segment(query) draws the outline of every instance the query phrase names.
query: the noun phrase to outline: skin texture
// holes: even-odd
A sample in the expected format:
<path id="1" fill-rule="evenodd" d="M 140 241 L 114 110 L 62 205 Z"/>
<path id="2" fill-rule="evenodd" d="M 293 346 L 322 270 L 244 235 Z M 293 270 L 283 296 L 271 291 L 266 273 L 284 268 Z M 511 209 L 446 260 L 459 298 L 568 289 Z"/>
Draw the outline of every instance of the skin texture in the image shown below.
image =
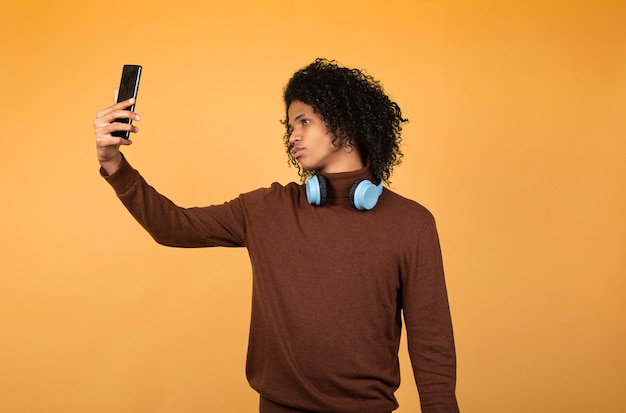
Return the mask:
<path id="1" fill-rule="evenodd" d="M 347 139 L 336 139 L 334 134 L 330 132 L 321 116 L 315 112 L 312 106 L 296 100 L 290 104 L 288 111 L 288 121 L 290 132 L 289 141 L 294 159 L 298 161 L 303 170 L 315 170 L 321 173 L 347 172 L 360 169 L 364 166 L 357 147 L 346 145 Z"/>

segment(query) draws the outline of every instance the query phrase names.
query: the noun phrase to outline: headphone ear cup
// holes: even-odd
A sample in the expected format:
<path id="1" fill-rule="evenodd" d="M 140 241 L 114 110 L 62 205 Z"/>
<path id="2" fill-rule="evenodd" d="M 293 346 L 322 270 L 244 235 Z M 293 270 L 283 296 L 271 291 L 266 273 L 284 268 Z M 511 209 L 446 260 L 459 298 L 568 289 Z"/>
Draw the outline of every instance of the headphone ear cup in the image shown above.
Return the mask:
<path id="1" fill-rule="evenodd" d="M 326 178 L 322 175 L 315 175 L 306 181 L 306 191 L 307 199 L 310 204 L 318 206 L 322 206 L 326 203 L 327 197 L 327 185 Z"/>
<path id="2" fill-rule="evenodd" d="M 358 209 L 358 208 L 355 203 L 355 194 L 357 189 L 361 183 L 365 182 L 365 179 L 359 179 L 354 182 L 354 183 L 351 188 L 348 195 L 349 201 L 351 205 Z"/>
<path id="3" fill-rule="evenodd" d="M 379 197 L 382 193 L 383 188 L 382 183 L 383 185 L 382 179 L 379 185 L 375 185 L 367 179 L 358 179 L 352 186 L 349 193 L 349 199 L 351 204 L 358 210 L 371 210 L 377 203 Z"/>
<path id="4" fill-rule="evenodd" d="M 326 204 L 327 198 L 327 189 L 328 187 L 326 178 L 322 175 L 318 175 L 319 185 L 320 201 L 319 206 L 323 206 Z"/>

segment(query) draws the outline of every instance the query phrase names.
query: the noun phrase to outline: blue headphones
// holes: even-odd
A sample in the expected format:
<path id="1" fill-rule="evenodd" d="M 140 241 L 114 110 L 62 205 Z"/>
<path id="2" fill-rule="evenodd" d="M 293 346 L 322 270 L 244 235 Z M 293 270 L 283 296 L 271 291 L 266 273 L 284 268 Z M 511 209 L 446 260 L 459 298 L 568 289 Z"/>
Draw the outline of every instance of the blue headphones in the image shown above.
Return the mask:
<path id="1" fill-rule="evenodd" d="M 366 179 L 357 179 L 349 191 L 348 197 L 351 204 L 358 210 L 371 210 L 377 203 L 379 197 L 382 193 L 383 189 L 383 181 L 376 185 Z M 326 203 L 327 197 L 327 187 L 326 178 L 322 175 L 315 175 L 306 181 L 306 193 L 309 204 L 318 206 L 322 206 Z"/>

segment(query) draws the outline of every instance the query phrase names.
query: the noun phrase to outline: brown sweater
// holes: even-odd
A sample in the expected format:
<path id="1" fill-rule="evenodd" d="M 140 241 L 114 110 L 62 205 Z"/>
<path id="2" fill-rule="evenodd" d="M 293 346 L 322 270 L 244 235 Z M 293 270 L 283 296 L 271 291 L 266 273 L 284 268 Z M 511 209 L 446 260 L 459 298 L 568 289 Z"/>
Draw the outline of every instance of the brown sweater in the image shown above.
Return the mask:
<path id="1" fill-rule="evenodd" d="M 283 186 L 277 183 L 242 195 L 224 204 L 198 208 L 180 208 L 154 190 L 125 160 L 119 171 L 106 178 L 124 204 L 141 225 L 161 244 L 180 247 L 244 246 L 248 249 L 253 271 L 253 295 L 247 366 L 249 384 L 261 394 L 260 408 L 263 413 L 301 412 L 386 413 L 398 408 L 394 393 L 400 383 L 398 355 L 403 313 L 408 335 L 409 350 L 423 413 L 458 412 L 455 394 L 456 368 L 454 342 L 438 237 L 433 217 L 424 207 L 385 188 L 374 210 L 358 211 L 349 204 L 347 196 L 350 187 L 357 178 L 370 177 L 367 170 L 328 175 L 329 199 L 325 207 L 308 205 L 304 186 L 293 183 Z"/>

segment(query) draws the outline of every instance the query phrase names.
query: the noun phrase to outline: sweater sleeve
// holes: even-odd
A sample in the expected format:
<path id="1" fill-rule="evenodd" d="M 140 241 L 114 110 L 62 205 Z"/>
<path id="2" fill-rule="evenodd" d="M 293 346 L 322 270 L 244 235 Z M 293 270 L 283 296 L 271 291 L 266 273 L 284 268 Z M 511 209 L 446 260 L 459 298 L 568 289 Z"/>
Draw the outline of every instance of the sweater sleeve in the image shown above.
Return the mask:
<path id="1" fill-rule="evenodd" d="M 431 216 L 417 242 L 416 254 L 411 261 L 411 267 L 403 278 L 403 309 L 407 332 L 408 347 L 414 374 L 420 397 L 422 413 L 455 413 L 459 411 L 455 395 L 456 375 L 456 357 L 451 318 L 446 288 L 439 240 L 434 220 Z"/>
<path id="2" fill-rule="evenodd" d="M 245 232 L 244 215 L 238 199 L 218 205 L 204 207 L 184 208 L 177 205 L 166 197 L 160 194 L 144 180 L 142 176 L 124 159 L 118 171 L 109 176 L 101 169 L 100 173 L 114 189 L 118 197 L 133 216 L 159 244 L 176 247 L 208 247 L 219 246 L 234 247 L 245 246 Z"/>

